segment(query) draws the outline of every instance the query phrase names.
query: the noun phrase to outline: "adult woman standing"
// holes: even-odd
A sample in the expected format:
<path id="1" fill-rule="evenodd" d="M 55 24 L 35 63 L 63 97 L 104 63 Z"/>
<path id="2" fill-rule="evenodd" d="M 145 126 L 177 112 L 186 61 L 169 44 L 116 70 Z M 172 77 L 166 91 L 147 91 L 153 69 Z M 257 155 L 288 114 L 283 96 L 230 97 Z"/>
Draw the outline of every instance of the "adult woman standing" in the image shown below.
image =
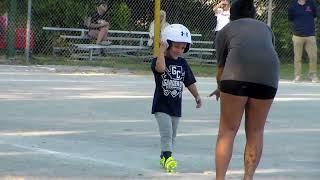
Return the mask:
<path id="1" fill-rule="evenodd" d="M 219 131 L 216 144 L 215 160 L 216 162 L 216 180 L 224 180 L 232 154 L 234 139 L 239 128 L 243 114 L 245 114 L 245 120 L 246 142 L 244 157 L 244 161 L 245 171 L 243 180 L 251 180 L 258 165 L 261 157 L 263 146 L 263 138 L 265 122 L 277 91 L 279 78 L 279 61 L 278 56 L 274 48 L 274 38 L 271 29 L 264 23 L 255 19 L 255 10 L 253 0 L 238 0 L 231 5 L 230 14 L 230 18 L 231 22 L 224 27 L 219 33 L 216 40 L 216 45 L 218 64 L 217 77 L 218 89 L 211 93 L 210 96 L 216 95 L 217 101 L 220 96 L 220 118 Z"/>

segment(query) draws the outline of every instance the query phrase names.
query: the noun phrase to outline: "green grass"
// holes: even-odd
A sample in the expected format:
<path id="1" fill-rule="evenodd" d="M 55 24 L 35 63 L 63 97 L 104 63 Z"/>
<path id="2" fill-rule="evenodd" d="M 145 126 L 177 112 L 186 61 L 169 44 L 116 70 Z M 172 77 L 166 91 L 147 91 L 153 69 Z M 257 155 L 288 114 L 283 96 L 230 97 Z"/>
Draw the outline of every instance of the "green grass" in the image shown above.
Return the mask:
<path id="1" fill-rule="evenodd" d="M 293 80 L 294 78 L 294 65 L 292 64 L 288 64 L 289 63 L 285 64 L 281 64 L 280 69 L 280 78 L 283 79 Z M 308 75 L 309 71 L 309 64 L 307 63 L 303 63 L 302 68 L 302 78 L 303 80 L 307 80 L 309 79 Z M 318 64 L 317 68 L 318 76 L 320 76 L 320 65 Z"/>
<path id="2" fill-rule="evenodd" d="M 35 56 L 32 60 L 31 64 L 44 65 L 57 65 L 80 66 L 88 66 L 105 67 L 109 67 L 119 69 L 127 69 L 132 72 L 136 74 L 151 74 L 150 66 L 150 62 L 145 62 L 140 58 L 130 58 L 118 57 L 100 58 L 94 61 L 82 60 L 71 60 L 66 58 L 52 57 L 39 56 Z M 196 61 L 188 61 L 193 71 L 196 76 L 207 77 L 214 77 L 216 70 L 216 65 L 214 64 L 200 63 Z M 294 76 L 293 74 L 294 72 L 293 64 L 287 63 L 282 63 L 280 67 L 280 78 L 285 79 L 292 80 Z M 303 66 L 303 79 L 307 79 L 308 71 L 308 65 L 306 62 Z M 18 59 L 16 63 L 21 64 L 25 64 L 22 59 L 16 58 Z M 320 67 L 318 64 L 318 72 L 320 72 Z"/>
<path id="3" fill-rule="evenodd" d="M 131 71 L 143 73 L 147 73 L 148 72 L 150 68 L 150 64 L 145 62 L 143 62 L 143 60 L 135 58 L 116 58 L 118 57 L 112 58 L 105 58 L 92 61 L 84 60 L 72 60 L 63 58 L 45 57 L 34 57 L 32 61 L 32 64 L 43 65 L 63 65 L 74 66 L 78 66 L 109 67 L 119 69 L 127 69 Z"/>
<path id="4" fill-rule="evenodd" d="M 58 65 L 81 66 L 90 66 L 109 67 L 119 69 L 127 69 L 130 71 L 134 72 L 136 74 L 151 74 L 150 63 L 140 58 L 130 58 L 116 57 L 99 59 L 94 61 L 82 60 L 73 60 L 61 58 L 45 57 L 34 57 L 32 61 L 32 64 L 43 65 Z M 200 63 L 195 61 L 190 61 L 189 63 L 191 66 L 193 71 L 196 76 L 202 76 L 206 77 L 211 76 L 211 77 L 215 75 L 216 66 L 213 64 L 204 63 Z"/>

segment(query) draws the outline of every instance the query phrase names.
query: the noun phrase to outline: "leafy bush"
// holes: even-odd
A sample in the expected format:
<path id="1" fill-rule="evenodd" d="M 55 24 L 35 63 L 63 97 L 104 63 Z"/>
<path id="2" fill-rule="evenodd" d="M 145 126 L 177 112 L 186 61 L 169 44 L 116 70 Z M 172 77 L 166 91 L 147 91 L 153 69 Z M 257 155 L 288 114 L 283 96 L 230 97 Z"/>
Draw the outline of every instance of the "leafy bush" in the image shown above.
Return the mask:
<path id="1" fill-rule="evenodd" d="M 129 30 L 130 28 L 130 24 L 131 14 L 130 10 L 128 6 L 125 2 L 120 2 L 122 1 L 118 2 L 113 6 L 111 16 L 111 29 L 124 30 Z"/>

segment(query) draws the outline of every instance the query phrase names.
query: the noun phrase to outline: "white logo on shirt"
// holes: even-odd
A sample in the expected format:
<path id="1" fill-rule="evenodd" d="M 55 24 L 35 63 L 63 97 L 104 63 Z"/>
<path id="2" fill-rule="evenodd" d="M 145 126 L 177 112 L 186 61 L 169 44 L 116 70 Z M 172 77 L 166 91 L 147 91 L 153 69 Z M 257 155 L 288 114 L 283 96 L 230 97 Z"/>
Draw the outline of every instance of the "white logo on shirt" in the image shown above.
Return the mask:
<path id="1" fill-rule="evenodd" d="M 166 69 L 165 73 L 162 74 L 162 85 L 163 91 L 165 96 L 171 95 L 174 99 L 177 96 L 181 97 L 182 95 L 183 85 L 183 81 L 185 74 L 182 67 L 183 66 L 171 65 Z"/>

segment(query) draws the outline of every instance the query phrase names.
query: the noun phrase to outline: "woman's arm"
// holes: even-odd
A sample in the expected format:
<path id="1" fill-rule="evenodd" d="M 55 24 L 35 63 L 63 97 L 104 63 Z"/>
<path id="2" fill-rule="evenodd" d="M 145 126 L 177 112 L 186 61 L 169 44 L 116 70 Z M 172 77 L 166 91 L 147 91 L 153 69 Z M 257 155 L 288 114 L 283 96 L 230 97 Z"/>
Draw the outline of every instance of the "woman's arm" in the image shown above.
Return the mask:
<path id="1" fill-rule="evenodd" d="M 102 22 L 97 24 L 95 23 L 90 23 L 88 27 L 91 28 L 99 28 L 107 26 L 109 26 L 109 23 L 104 20 L 99 20 Z"/>
<path id="2" fill-rule="evenodd" d="M 220 86 L 221 78 L 225 64 L 228 52 L 228 47 L 226 43 L 225 35 L 224 34 L 224 30 L 221 30 L 218 34 L 216 40 L 216 47 L 217 65 L 216 78 L 217 86 L 216 90 L 209 94 L 209 98 L 210 97 L 214 95 L 216 96 L 216 100 L 218 100 L 220 97 Z"/>
<path id="3" fill-rule="evenodd" d="M 216 75 L 217 86 L 218 88 L 216 89 L 220 89 L 221 76 L 222 76 L 223 71 L 224 67 L 221 67 L 217 66 L 217 70 Z"/>
<path id="4" fill-rule="evenodd" d="M 210 92 L 209 97 L 213 96 L 214 95 L 216 96 L 216 100 L 219 100 L 220 96 L 220 86 L 221 78 L 223 71 L 224 67 L 220 66 L 217 66 L 216 78 L 217 86 L 216 90 L 214 90 L 211 94 Z"/>

